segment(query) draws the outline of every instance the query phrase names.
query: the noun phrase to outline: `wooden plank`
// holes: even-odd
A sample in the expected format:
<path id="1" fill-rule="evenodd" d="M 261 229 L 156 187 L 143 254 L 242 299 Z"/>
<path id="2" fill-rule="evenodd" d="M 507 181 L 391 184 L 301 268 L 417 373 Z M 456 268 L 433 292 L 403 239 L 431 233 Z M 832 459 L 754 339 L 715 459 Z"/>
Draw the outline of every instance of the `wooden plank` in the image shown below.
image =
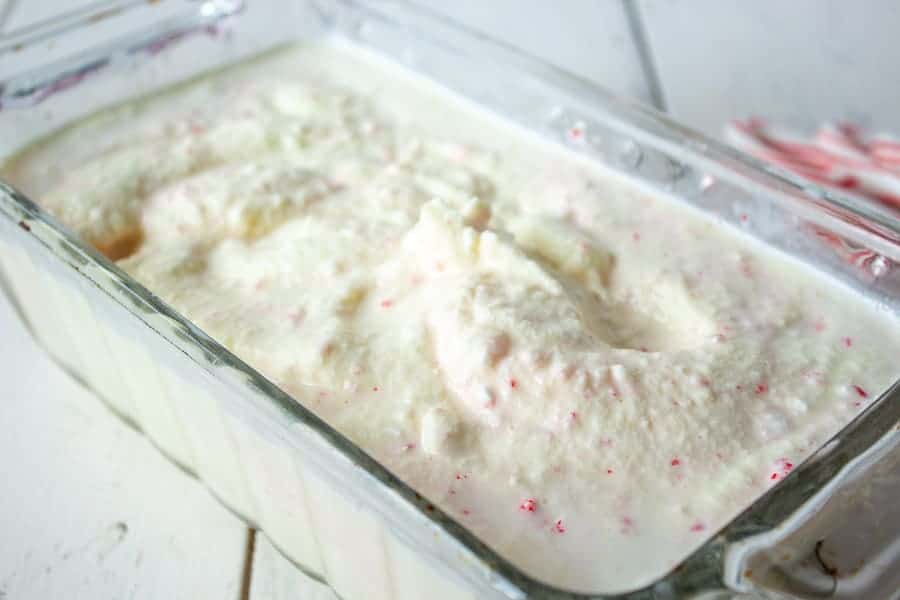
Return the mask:
<path id="1" fill-rule="evenodd" d="M 339 600 L 330 588 L 306 575 L 292 563 L 283 557 L 263 533 L 257 533 L 254 546 L 252 579 L 250 590 L 249 600 Z"/>
<path id="2" fill-rule="evenodd" d="M 247 526 L 218 504 L 198 481 L 171 465 L 142 435 L 122 423 L 101 402 L 52 362 L 16 321 L 5 297 L 0 300 L 0 455 L 4 456 L 0 473 L 0 598 L 81 598 L 92 600 L 128 598 L 198 598 L 235 599 L 239 598 L 247 534 Z"/>

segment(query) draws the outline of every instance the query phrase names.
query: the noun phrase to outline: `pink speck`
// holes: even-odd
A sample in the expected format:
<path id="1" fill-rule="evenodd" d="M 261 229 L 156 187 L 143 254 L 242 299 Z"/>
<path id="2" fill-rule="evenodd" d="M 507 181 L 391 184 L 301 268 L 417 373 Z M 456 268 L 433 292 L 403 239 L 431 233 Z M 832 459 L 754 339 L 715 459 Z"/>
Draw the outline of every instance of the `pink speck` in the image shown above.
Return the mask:
<path id="1" fill-rule="evenodd" d="M 755 387 L 754 390 L 757 395 L 762 395 L 767 393 L 769 388 L 768 389 L 768 385 L 764 382 L 760 382 L 762 383 L 758 383 Z"/>
<path id="2" fill-rule="evenodd" d="M 843 337 L 842 341 L 845 347 L 849 348 L 853 346 L 853 341 L 851 337 Z"/>
<path id="3" fill-rule="evenodd" d="M 330 394 L 326 391 L 323 390 L 318 392 L 318 397 L 321 399 L 327 398 L 329 395 Z"/>
<path id="4" fill-rule="evenodd" d="M 780 468 L 781 473 L 780 474 L 781 477 L 785 477 L 790 473 L 794 466 L 790 460 L 786 458 L 780 458 L 775 461 Z M 778 479 L 778 473 L 772 473 L 776 476 L 770 479 Z"/>
<path id="5" fill-rule="evenodd" d="M 575 411 L 571 411 L 568 416 L 568 421 L 571 423 L 575 421 L 578 417 L 578 413 Z"/>
<path id="6" fill-rule="evenodd" d="M 568 136 L 571 141 L 579 141 L 583 139 L 584 131 L 581 127 L 575 126 L 568 129 Z"/>
<path id="7" fill-rule="evenodd" d="M 601 447 L 612 447 L 614 443 L 612 439 L 610 438 L 601 438 L 599 443 Z"/>
<path id="8" fill-rule="evenodd" d="M 701 377 L 699 381 L 700 384 L 705 387 L 710 387 L 711 383 L 710 379 L 706 377 Z"/>
<path id="9" fill-rule="evenodd" d="M 736 390 L 741 391 L 743 388 L 743 386 L 739 384 L 735 386 L 735 388 Z"/>
<path id="10" fill-rule="evenodd" d="M 815 331 L 819 332 L 823 332 L 826 328 L 825 322 L 821 319 L 820 319 L 815 322 L 814 327 Z"/>
<path id="11" fill-rule="evenodd" d="M 462 512 L 462 514 L 467 516 L 471 514 L 471 510 L 469 509 L 463 509 Z"/>
<path id="12" fill-rule="evenodd" d="M 529 498 L 522 501 L 519 506 L 519 509 L 524 512 L 535 513 L 538 507 L 537 500 L 533 498 Z"/>
<path id="13" fill-rule="evenodd" d="M 407 451 L 407 452 L 412 450 L 415 449 L 416 445 L 415 443 L 406 443 L 401 447 L 403 451 Z"/>
<path id="14" fill-rule="evenodd" d="M 649 352 L 649 349 L 647 347 L 643 346 L 642 345 L 639 349 L 640 351 L 645 353 Z"/>
<path id="15" fill-rule="evenodd" d="M 566 529 L 563 523 L 562 519 L 558 519 L 554 524 L 553 529 L 554 532 L 561 534 L 566 532 Z"/>
<path id="16" fill-rule="evenodd" d="M 695 522 L 690 528 L 690 531 L 695 532 L 700 532 L 704 530 L 705 530 L 705 525 L 702 523 L 698 521 L 699 522 Z"/>
<path id="17" fill-rule="evenodd" d="M 614 473 L 613 469 L 609 468 L 606 471 L 606 472 L 608 475 L 612 475 Z"/>
<path id="18" fill-rule="evenodd" d="M 778 473 L 775 473 L 773 472 L 770 477 L 771 480 L 775 480 L 778 479 Z"/>
<path id="19" fill-rule="evenodd" d="M 455 479 L 458 480 L 463 480 L 468 478 L 468 475 L 463 473 L 458 473 L 455 475 Z"/>
<path id="20" fill-rule="evenodd" d="M 509 380 L 509 384 L 510 388 L 515 389 L 519 386 L 518 381 L 514 378 L 510 378 Z"/>
<path id="21" fill-rule="evenodd" d="M 746 213 L 742 213 L 739 217 L 742 222 L 747 222 L 749 218 L 747 214 Z"/>
<path id="22" fill-rule="evenodd" d="M 822 384 L 824 375 L 822 372 L 814 371 L 808 371 L 803 374 L 803 376 L 809 384 Z"/>
<path id="23" fill-rule="evenodd" d="M 632 238 L 634 242 L 636 242 L 640 241 L 641 237 L 640 233 L 636 231 L 632 233 Z"/>
<path id="24" fill-rule="evenodd" d="M 670 465 L 674 467 L 681 465 L 681 461 L 677 458 L 675 458 L 671 460 Z"/>
<path id="25" fill-rule="evenodd" d="M 380 305 L 384 308 L 389 308 L 393 305 L 393 301 L 389 299 L 384 299 L 386 300 L 381 301 Z"/>
<path id="26" fill-rule="evenodd" d="M 380 388 L 377 386 L 373 386 L 372 391 L 374 392 L 378 392 Z"/>
<path id="27" fill-rule="evenodd" d="M 868 397 L 868 393 L 860 386 L 855 384 L 852 386 L 855 391 L 859 397 L 863 398 L 867 398 Z"/>

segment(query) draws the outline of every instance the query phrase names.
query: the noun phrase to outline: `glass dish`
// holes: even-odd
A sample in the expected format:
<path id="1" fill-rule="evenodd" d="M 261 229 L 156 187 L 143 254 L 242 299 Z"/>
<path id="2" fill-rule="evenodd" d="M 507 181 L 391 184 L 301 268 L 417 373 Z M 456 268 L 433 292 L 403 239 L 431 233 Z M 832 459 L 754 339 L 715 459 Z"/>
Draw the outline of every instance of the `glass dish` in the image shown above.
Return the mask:
<path id="1" fill-rule="evenodd" d="M 328 581 L 345 600 L 431 598 L 627 598 L 722 597 L 751 592 L 819 597 L 827 593 L 832 579 L 797 568 L 807 550 L 839 521 L 842 508 L 861 494 L 870 471 L 896 457 L 900 440 L 900 382 L 892 387 L 829 442 L 669 573 L 642 589 L 612 593 L 576 593 L 545 584 L 514 566 L 342 436 L 62 227 L 20 192 L 0 181 L 0 282 L 37 338 L 60 363 L 94 390 L 118 413 L 138 426 L 172 459 L 199 476 L 223 503 L 265 532 L 284 553 L 306 571 Z M 114 0 L 0 38 L 0 158 L 54 129 L 99 108 L 134 98 L 286 42 L 337 34 L 377 51 L 538 134 L 701 209 L 842 280 L 892 312 L 900 312 L 900 223 L 890 211 L 857 198 L 830 193 L 688 130 L 664 116 L 403 2 L 362 3 L 355 0 L 225 0 L 153 2 Z M 566 133 L 576 126 L 585 133 L 575 142 Z"/>

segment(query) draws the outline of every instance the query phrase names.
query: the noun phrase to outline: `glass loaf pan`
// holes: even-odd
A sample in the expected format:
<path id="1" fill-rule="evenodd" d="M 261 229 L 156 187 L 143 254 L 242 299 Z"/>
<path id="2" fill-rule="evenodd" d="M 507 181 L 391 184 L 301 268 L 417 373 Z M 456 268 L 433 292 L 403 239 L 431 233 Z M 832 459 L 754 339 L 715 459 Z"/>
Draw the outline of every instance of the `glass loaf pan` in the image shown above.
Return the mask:
<path id="1" fill-rule="evenodd" d="M 340 435 L 93 250 L 85 246 L 20 193 L 0 181 L 0 282 L 37 338 L 60 363 L 98 393 L 114 410 L 137 425 L 171 458 L 200 477 L 222 502 L 264 531 L 288 557 L 309 572 L 325 579 L 346 600 L 431 599 L 548 598 L 664 598 L 752 591 L 814 596 L 829 588 L 831 579 L 800 568 L 805 551 L 838 521 L 842 507 L 859 494 L 868 471 L 897 456 L 900 388 L 897 384 L 814 455 L 671 572 L 646 588 L 625 593 L 574 593 L 549 586 L 517 569 Z M 892 214 L 857 198 L 830 194 L 706 139 L 649 110 L 401 2 L 362 3 L 351 0 L 229 0 L 145 2 L 113 0 L 0 39 L 0 157 L 78 117 L 290 41 L 337 34 L 386 55 L 504 117 L 655 188 L 693 204 L 837 277 L 896 313 L 900 309 L 900 225 Z M 565 133 L 575 125 L 586 131 L 580 142 L 570 142 Z"/>

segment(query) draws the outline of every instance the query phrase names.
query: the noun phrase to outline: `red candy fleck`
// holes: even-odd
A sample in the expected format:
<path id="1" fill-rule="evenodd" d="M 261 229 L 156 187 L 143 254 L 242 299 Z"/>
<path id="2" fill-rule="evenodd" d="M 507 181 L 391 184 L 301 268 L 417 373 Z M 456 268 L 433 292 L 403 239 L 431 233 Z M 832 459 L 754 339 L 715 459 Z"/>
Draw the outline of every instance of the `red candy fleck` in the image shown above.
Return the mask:
<path id="1" fill-rule="evenodd" d="M 609 468 L 611 469 L 607 469 L 606 472 L 608 475 L 612 475 L 614 473 L 613 469 Z"/>
<path id="2" fill-rule="evenodd" d="M 469 509 L 463 509 L 462 512 L 463 515 L 469 515 L 471 514 L 471 510 Z"/>
<path id="3" fill-rule="evenodd" d="M 794 465 L 786 458 L 782 458 L 775 460 L 776 464 L 780 466 L 781 473 L 773 472 L 769 479 L 776 480 L 779 476 L 784 477 L 788 475 L 792 469 Z"/>
<path id="4" fill-rule="evenodd" d="M 381 301 L 380 305 L 384 308 L 388 308 L 392 306 L 393 305 L 393 301 L 389 299 L 384 299 L 386 300 Z"/>
<path id="5" fill-rule="evenodd" d="M 556 533 L 560 533 L 561 534 L 566 532 L 566 529 L 563 523 L 562 519 L 558 519 L 554 524 L 553 529 Z"/>
<path id="6" fill-rule="evenodd" d="M 469 475 L 461 473 L 457 473 L 455 476 L 456 481 L 457 480 L 460 480 L 467 479 Z"/>
<path id="7" fill-rule="evenodd" d="M 844 337 L 842 340 L 844 345 L 848 348 L 852 347 L 853 343 L 853 342 L 852 338 L 848 337 Z"/>
<path id="8" fill-rule="evenodd" d="M 514 378 L 510 378 L 509 380 L 509 384 L 510 388 L 514 389 L 518 387 L 518 381 Z"/>
<path id="9" fill-rule="evenodd" d="M 819 319 L 814 325 L 815 331 L 820 332 L 824 331 L 826 328 L 826 326 L 823 320 Z"/>
<path id="10" fill-rule="evenodd" d="M 372 389 L 373 392 L 377 392 L 379 391 L 379 387 L 378 386 L 374 386 Z"/>
<path id="11" fill-rule="evenodd" d="M 761 395 L 767 393 L 769 388 L 767 384 L 763 382 L 764 383 L 760 383 L 755 386 L 755 393 L 759 395 Z"/>
<path id="12" fill-rule="evenodd" d="M 569 129 L 568 133 L 568 137 L 572 140 L 576 141 L 582 139 L 584 132 L 580 127 L 575 126 Z"/>
<path id="13" fill-rule="evenodd" d="M 867 398 L 868 394 L 861 386 L 857 385 L 852 386 L 858 395 L 862 398 Z"/>
<path id="14" fill-rule="evenodd" d="M 632 236 L 633 241 L 637 242 L 640 241 L 641 237 L 640 233 L 638 232 L 634 232 L 633 231 Z"/>
<path id="15" fill-rule="evenodd" d="M 744 222 L 748 221 L 748 217 L 749 218 L 747 214 L 742 214 L 740 215 L 740 219 L 743 223 Z"/>
<path id="16" fill-rule="evenodd" d="M 672 467 L 678 466 L 682 463 L 681 462 L 678 458 L 673 458 L 670 463 Z"/>
<path id="17" fill-rule="evenodd" d="M 520 511 L 532 513 L 536 511 L 538 506 L 537 500 L 533 498 L 529 498 L 524 500 L 520 503 L 519 507 Z"/>
<path id="18" fill-rule="evenodd" d="M 704 530 L 705 530 L 705 525 L 702 523 L 698 521 L 699 522 L 695 522 L 690 528 L 690 531 L 695 532 L 700 532 Z"/>

